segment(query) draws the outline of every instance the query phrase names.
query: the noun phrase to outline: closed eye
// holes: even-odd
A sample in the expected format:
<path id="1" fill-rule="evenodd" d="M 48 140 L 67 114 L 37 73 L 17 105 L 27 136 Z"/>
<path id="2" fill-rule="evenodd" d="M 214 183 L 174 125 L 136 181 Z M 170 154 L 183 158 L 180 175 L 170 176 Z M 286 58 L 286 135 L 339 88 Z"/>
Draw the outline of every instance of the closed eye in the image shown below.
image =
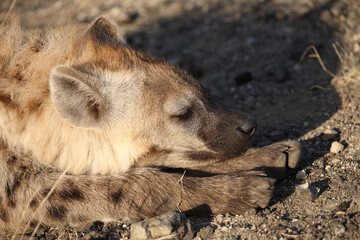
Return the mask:
<path id="1" fill-rule="evenodd" d="M 187 109 L 187 110 L 180 114 L 172 115 L 172 118 L 176 118 L 180 120 L 186 120 L 190 118 L 192 116 L 193 112 L 191 109 Z"/>

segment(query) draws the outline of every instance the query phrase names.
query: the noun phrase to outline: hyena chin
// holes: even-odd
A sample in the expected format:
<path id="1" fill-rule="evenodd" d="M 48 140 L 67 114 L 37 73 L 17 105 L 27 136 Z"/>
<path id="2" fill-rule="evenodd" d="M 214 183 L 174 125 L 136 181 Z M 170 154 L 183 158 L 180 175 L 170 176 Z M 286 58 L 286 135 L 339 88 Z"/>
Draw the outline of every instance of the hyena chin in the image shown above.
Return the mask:
<path id="1" fill-rule="evenodd" d="M 40 224 L 44 226 L 65 225 L 76 226 L 99 220 L 138 216 L 149 217 L 171 210 L 177 209 L 188 213 L 213 214 L 230 212 L 238 215 L 251 208 L 264 207 L 268 204 L 273 188 L 273 178 L 282 178 L 292 169 L 297 167 L 300 156 L 300 144 L 295 141 L 280 142 L 261 148 L 242 151 L 256 131 L 256 122 L 252 116 L 224 107 L 209 100 L 197 81 L 185 72 L 163 61 L 146 55 L 127 46 L 119 33 L 118 26 L 105 17 L 99 17 L 88 27 L 69 26 L 50 31 L 28 32 L 22 30 L 16 16 L 0 25 L 0 131 L 1 141 L 0 182 L 3 186 L 0 191 L 0 233 L 7 233 L 29 229 Z"/>

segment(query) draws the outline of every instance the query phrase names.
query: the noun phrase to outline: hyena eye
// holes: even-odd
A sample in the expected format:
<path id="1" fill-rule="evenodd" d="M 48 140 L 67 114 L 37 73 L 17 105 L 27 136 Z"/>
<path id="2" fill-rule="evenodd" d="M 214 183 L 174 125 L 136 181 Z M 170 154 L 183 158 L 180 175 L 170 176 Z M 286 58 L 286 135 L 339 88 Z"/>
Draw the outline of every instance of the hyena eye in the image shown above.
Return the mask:
<path id="1" fill-rule="evenodd" d="M 192 117 L 193 112 L 190 108 L 188 109 L 187 109 L 183 112 L 180 114 L 173 115 L 172 118 L 175 118 L 181 120 L 186 120 L 190 119 L 191 115 Z"/>

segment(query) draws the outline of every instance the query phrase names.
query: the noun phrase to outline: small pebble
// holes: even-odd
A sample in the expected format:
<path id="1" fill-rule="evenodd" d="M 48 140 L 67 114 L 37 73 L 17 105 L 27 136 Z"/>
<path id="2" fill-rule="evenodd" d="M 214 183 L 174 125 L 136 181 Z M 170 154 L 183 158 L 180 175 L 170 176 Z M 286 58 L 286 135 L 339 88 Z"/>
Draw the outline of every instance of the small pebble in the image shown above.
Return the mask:
<path id="1" fill-rule="evenodd" d="M 201 238 L 203 240 L 209 239 L 213 234 L 214 233 L 214 229 L 210 226 L 209 225 L 205 227 L 204 227 L 198 231 L 200 232 L 197 233 L 197 237 Z"/>
<path id="2" fill-rule="evenodd" d="M 342 151 L 343 151 L 344 147 L 344 145 L 343 145 L 337 141 L 334 141 L 331 146 L 330 151 L 330 152 L 334 153 L 338 153 Z"/>
<path id="3" fill-rule="evenodd" d="M 318 197 L 318 190 L 310 184 L 308 183 L 304 183 L 306 184 L 297 185 L 295 189 L 295 198 L 296 198 L 302 201 L 312 201 Z"/>
<path id="4" fill-rule="evenodd" d="M 344 234 L 346 230 L 345 226 L 340 223 L 336 224 L 334 227 L 333 225 L 333 230 L 335 234 L 335 235 L 340 236 Z"/>
<path id="5" fill-rule="evenodd" d="M 263 210 L 263 213 L 267 215 L 269 215 L 271 213 L 269 209 L 267 208 Z"/>
<path id="6" fill-rule="evenodd" d="M 296 175 L 296 179 L 301 180 L 305 180 L 307 176 L 306 172 L 303 170 L 299 171 Z"/>
<path id="7" fill-rule="evenodd" d="M 215 219 L 218 223 L 222 222 L 222 221 L 224 217 L 224 216 L 220 214 L 216 216 Z"/>
<path id="8" fill-rule="evenodd" d="M 337 130 L 333 129 L 326 129 L 323 133 L 323 140 L 327 141 L 330 140 L 334 140 L 339 136 L 339 132 Z"/>
<path id="9" fill-rule="evenodd" d="M 338 164 L 340 161 L 339 159 L 335 158 L 336 159 L 332 159 L 329 163 L 329 164 L 334 165 Z"/>

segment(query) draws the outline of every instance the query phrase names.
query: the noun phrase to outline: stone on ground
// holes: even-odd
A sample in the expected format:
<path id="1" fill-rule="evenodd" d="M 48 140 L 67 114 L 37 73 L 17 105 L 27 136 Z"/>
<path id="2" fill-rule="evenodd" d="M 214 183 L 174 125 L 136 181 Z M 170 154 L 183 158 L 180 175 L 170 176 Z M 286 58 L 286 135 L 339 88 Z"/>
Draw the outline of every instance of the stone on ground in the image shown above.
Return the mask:
<path id="1" fill-rule="evenodd" d="M 296 198 L 302 201 L 312 201 L 317 198 L 318 194 L 318 193 L 317 189 L 310 184 L 308 183 L 304 183 L 306 184 L 297 185 L 295 189 L 295 198 Z"/>
<path id="2" fill-rule="evenodd" d="M 179 239 L 193 239 L 194 233 L 190 221 L 185 215 L 177 211 L 172 211 L 152 218 L 143 220 L 132 225 L 130 229 L 130 239 L 138 240 L 143 239 L 156 239 L 160 238 Z"/>

